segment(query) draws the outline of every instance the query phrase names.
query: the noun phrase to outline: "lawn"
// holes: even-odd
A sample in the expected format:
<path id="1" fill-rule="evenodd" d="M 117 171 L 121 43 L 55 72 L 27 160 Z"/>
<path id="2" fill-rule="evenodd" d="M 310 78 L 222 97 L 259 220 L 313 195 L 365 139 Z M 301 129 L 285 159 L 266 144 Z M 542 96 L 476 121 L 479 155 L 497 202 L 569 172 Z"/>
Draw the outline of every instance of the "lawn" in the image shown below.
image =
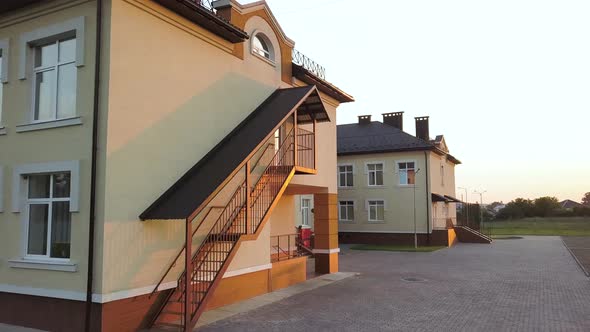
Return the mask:
<path id="1" fill-rule="evenodd" d="M 486 222 L 486 226 L 490 228 L 492 236 L 503 235 L 531 235 L 580 236 L 590 236 L 590 218 L 586 217 L 557 217 L 553 218 L 528 218 L 516 220 Z"/>
<path id="2" fill-rule="evenodd" d="M 438 250 L 447 247 L 443 246 L 419 246 L 417 249 L 412 246 L 390 245 L 381 245 L 361 244 L 357 244 L 359 245 L 354 245 L 349 248 L 355 250 L 363 250 L 384 251 L 407 252 L 430 252 Z"/>

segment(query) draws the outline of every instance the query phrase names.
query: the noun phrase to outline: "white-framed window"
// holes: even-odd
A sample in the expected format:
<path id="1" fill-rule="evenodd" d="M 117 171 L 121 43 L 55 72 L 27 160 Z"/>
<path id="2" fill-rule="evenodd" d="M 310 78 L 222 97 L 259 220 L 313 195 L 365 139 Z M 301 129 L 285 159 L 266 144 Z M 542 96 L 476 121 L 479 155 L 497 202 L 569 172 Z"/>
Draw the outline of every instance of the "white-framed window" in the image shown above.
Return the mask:
<path id="1" fill-rule="evenodd" d="M 85 17 L 82 16 L 41 28 L 22 34 L 19 41 L 19 61 L 18 76 L 20 80 L 30 80 L 30 112 L 26 118 L 24 124 L 17 125 L 16 132 L 20 132 L 83 124 L 77 110 L 77 96 L 78 68 L 84 66 L 85 46 Z"/>
<path id="2" fill-rule="evenodd" d="M 399 184 L 402 185 L 415 185 L 416 163 L 413 161 L 405 161 L 403 162 L 398 162 Z"/>
<path id="3" fill-rule="evenodd" d="M 33 83 L 33 109 L 31 122 L 44 122 L 72 118 L 76 116 L 76 107 L 77 71 L 75 59 L 76 47 L 76 38 L 66 38 L 64 39 L 57 39 L 48 43 L 35 46 L 33 49 L 34 58 L 32 71 Z"/>
<path id="4" fill-rule="evenodd" d="M 346 200 L 341 200 L 343 201 L 339 201 L 339 220 L 342 221 L 353 221 L 354 219 L 354 201 Z"/>
<path id="5" fill-rule="evenodd" d="M 380 222 L 384 221 L 385 204 L 384 200 L 367 200 L 368 217 L 368 221 L 373 222 Z"/>
<path id="6" fill-rule="evenodd" d="M 311 199 L 309 198 L 302 197 L 301 200 L 302 226 L 303 225 L 309 226 L 310 224 L 311 210 Z"/>
<path id="7" fill-rule="evenodd" d="M 2 165 L 0 165 L 0 212 L 1 214 L 4 210 L 4 198 L 3 194 L 4 182 L 4 166 Z"/>
<path id="8" fill-rule="evenodd" d="M 369 163 L 365 166 L 367 167 L 368 181 L 368 186 L 382 186 L 383 184 L 383 163 Z"/>
<path id="9" fill-rule="evenodd" d="M 3 128 L 3 105 L 4 95 L 3 91 L 4 89 L 4 84 L 8 82 L 8 67 L 9 45 L 9 39 L 0 40 L 0 134 L 3 134 L 2 130 Z"/>
<path id="10" fill-rule="evenodd" d="M 45 174 L 26 175 L 27 187 L 27 197 L 25 205 L 26 217 L 26 232 L 27 236 L 25 257 L 30 258 L 55 259 L 69 259 L 71 242 L 71 214 L 70 210 L 71 196 L 71 173 L 67 172 Z"/>
<path id="11" fill-rule="evenodd" d="M 338 186 L 341 187 L 353 187 L 354 185 L 353 174 L 353 165 L 338 165 Z"/>
<path id="12" fill-rule="evenodd" d="M 2 128 L 3 120 L 2 122 L 3 104 L 3 85 L 4 85 L 1 81 L 0 84 L 0 128 Z M 1 48 L 0 51 L 0 64 L 3 63 L 5 56 L 4 57 L 4 53 Z M 4 68 L 0 65 L 0 76 L 1 78 L 4 71 Z"/>
<path id="13" fill-rule="evenodd" d="M 269 61 L 274 64 L 275 59 L 275 55 L 273 46 L 270 40 L 267 36 L 260 32 L 255 32 L 251 41 L 251 49 L 252 53 Z"/>

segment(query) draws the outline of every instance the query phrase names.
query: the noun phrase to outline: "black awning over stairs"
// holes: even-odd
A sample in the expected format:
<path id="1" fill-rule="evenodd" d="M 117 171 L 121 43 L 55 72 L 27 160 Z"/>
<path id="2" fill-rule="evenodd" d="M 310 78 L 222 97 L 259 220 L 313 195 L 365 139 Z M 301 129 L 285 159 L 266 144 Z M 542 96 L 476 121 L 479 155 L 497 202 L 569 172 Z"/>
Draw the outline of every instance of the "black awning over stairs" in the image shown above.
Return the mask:
<path id="1" fill-rule="evenodd" d="M 194 166 L 166 191 L 139 216 L 143 220 L 186 219 L 233 173 L 259 144 L 289 115 L 298 110 L 298 122 L 302 123 L 309 122 L 312 113 L 320 121 L 330 121 L 315 85 L 283 89 L 277 89 L 243 121 Z"/>

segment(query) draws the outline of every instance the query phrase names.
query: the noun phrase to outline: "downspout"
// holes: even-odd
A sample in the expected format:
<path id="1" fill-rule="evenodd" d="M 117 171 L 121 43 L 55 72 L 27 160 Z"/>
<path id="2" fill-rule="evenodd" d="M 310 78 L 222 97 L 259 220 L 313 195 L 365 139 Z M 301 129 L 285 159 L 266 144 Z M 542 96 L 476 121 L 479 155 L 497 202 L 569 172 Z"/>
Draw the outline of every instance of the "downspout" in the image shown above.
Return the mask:
<path id="1" fill-rule="evenodd" d="M 99 107 L 100 75 L 101 66 L 102 38 L 102 12 L 103 0 L 96 0 L 96 29 L 95 52 L 95 68 L 94 89 L 93 112 L 92 141 L 90 203 L 89 229 L 88 248 L 88 260 L 87 283 L 85 321 L 85 331 L 91 331 L 92 313 L 92 299 L 93 283 L 94 261 L 94 240 L 96 212 L 96 189 L 98 146 Z"/>
<path id="2" fill-rule="evenodd" d="M 429 166 L 428 155 L 428 151 L 424 151 L 425 161 L 425 167 L 426 189 L 426 201 L 427 227 L 427 241 L 428 245 L 430 245 L 431 239 L 430 222 L 430 210 L 431 202 L 430 204 L 429 185 L 429 174 L 430 176 L 428 164 Z"/>

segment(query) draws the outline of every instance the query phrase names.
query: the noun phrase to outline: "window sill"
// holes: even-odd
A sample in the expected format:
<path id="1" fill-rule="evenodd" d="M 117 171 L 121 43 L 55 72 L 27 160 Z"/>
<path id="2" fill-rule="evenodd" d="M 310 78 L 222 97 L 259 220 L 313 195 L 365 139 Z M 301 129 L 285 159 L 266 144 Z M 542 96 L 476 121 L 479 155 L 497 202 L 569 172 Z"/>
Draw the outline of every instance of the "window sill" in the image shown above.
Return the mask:
<path id="1" fill-rule="evenodd" d="M 398 184 L 397 186 L 400 188 L 413 188 L 417 186 L 414 184 Z"/>
<path id="2" fill-rule="evenodd" d="M 355 223 L 354 220 L 339 220 L 339 223 L 342 224 L 353 224 Z"/>
<path id="3" fill-rule="evenodd" d="M 367 188 L 374 189 L 380 189 L 385 188 L 385 185 L 367 185 Z"/>
<path id="4" fill-rule="evenodd" d="M 6 135 L 7 131 L 6 133 L 6 128 L 4 126 L 0 126 L 0 136 L 2 135 Z"/>
<path id="5" fill-rule="evenodd" d="M 43 260 L 38 260 L 21 258 L 17 259 L 8 260 L 9 266 L 12 268 L 32 269 L 43 270 L 48 270 L 68 272 L 77 272 L 77 264 L 67 261 Z"/>
<path id="6" fill-rule="evenodd" d="M 349 190 L 351 190 L 355 188 L 352 186 L 339 186 L 338 189 Z"/>
<path id="7" fill-rule="evenodd" d="M 82 121 L 80 117 L 71 118 L 42 122 L 34 123 L 19 125 L 15 128 L 17 133 L 33 131 L 55 128 L 72 126 L 81 125 Z"/>
<path id="8" fill-rule="evenodd" d="M 262 56 L 253 51 L 250 53 L 259 59 L 265 62 L 273 67 L 276 67 L 276 65 L 275 61 L 272 60 Z"/>
<path id="9" fill-rule="evenodd" d="M 376 221 L 368 220 L 367 223 L 372 224 L 384 224 L 387 222 L 383 221 Z"/>

